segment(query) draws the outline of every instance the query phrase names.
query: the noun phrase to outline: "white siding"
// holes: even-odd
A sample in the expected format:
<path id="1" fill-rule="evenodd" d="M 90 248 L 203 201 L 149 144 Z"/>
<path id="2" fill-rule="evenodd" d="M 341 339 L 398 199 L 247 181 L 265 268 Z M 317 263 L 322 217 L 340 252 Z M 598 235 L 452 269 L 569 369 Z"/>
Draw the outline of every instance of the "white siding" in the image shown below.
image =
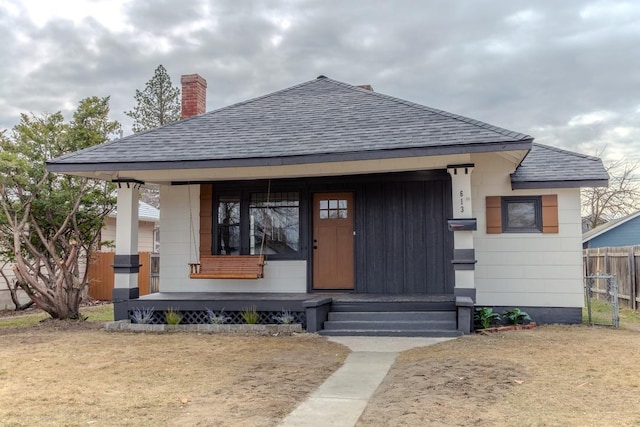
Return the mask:
<path id="1" fill-rule="evenodd" d="M 197 262 L 199 243 L 199 186 L 160 186 L 161 207 L 160 229 L 162 230 L 161 243 L 160 281 L 159 288 L 160 292 L 306 292 L 306 282 L 307 270 L 306 261 L 270 261 L 264 266 L 265 278 L 254 280 L 229 280 L 189 279 L 189 262 Z M 193 227 L 189 224 L 191 213 Z"/>
<path id="2" fill-rule="evenodd" d="M 154 247 L 153 242 L 153 231 L 155 227 L 155 223 L 150 221 L 139 221 L 138 226 L 139 226 L 138 233 L 138 252 L 153 252 Z M 115 244 L 117 222 L 115 217 L 107 217 L 106 221 L 101 233 L 101 241 L 110 241 Z M 104 245 L 99 249 L 104 252 L 115 252 L 115 246 L 106 246 Z"/>
<path id="3" fill-rule="evenodd" d="M 576 189 L 511 190 L 509 176 L 514 170 L 515 164 L 495 154 L 473 155 L 475 166 L 472 177 L 473 210 L 478 222 L 478 230 L 473 233 L 477 262 L 475 273 L 475 282 L 477 293 L 477 303 L 481 305 L 513 306 L 582 307 L 583 303 L 580 207 L 580 190 Z M 486 234 L 485 196 L 540 195 L 556 194 L 558 198 L 559 220 L 559 234 L 521 233 Z"/>

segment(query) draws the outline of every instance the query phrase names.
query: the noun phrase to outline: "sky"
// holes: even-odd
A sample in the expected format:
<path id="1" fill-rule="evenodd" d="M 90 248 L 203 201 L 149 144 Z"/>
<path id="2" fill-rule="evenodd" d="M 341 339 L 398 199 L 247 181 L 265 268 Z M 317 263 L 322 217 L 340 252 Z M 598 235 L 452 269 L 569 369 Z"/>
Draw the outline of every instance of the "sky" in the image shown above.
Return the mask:
<path id="1" fill-rule="evenodd" d="M 131 133 L 132 120 L 123 113 L 134 108 L 134 90 L 143 89 L 158 65 L 163 64 L 177 87 L 182 74 L 198 73 L 208 81 L 207 112 L 323 76 L 355 85 L 370 84 L 376 91 L 532 135 L 536 142 L 593 155 L 604 150 L 604 159 L 640 159 L 640 1 L 514 0 L 263 0 L 179 0 L 0 0 L 0 129 L 10 129 L 19 122 L 21 113 L 51 113 L 60 111 L 69 119 L 81 99 L 91 96 L 110 96 L 112 117 L 122 123 L 125 136 Z"/>

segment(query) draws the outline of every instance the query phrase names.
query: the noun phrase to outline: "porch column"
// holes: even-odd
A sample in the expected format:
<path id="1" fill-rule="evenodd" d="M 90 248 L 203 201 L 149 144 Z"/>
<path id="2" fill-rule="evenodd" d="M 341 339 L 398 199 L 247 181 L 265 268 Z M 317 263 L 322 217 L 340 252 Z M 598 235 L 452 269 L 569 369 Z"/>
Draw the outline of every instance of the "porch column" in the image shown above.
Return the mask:
<path id="1" fill-rule="evenodd" d="M 455 277 L 455 283 L 454 294 L 457 296 L 470 297 L 475 303 L 476 295 L 474 270 L 476 265 L 473 235 L 473 231 L 477 229 L 476 219 L 472 217 L 471 174 L 475 164 L 463 164 L 459 165 L 448 165 L 447 170 L 452 180 L 452 194 L 453 218 L 448 221 L 449 229 L 454 232 L 454 254 L 452 262 L 454 267 Z"/>
<path id="2" fill-rule="evenodd" d="M 143 182 L 133 180 L 118 180 L 117 199 L 116 234 L 116 246 L 114 264 L 114 287 L 112 297 L 114 305 L 114 320 L 124 320 L 128 318 L 128 300 L 139 298 L 138 279 L 138 274 L 140 266 L 138 251 L 138 215 L 139 189 Z"/>

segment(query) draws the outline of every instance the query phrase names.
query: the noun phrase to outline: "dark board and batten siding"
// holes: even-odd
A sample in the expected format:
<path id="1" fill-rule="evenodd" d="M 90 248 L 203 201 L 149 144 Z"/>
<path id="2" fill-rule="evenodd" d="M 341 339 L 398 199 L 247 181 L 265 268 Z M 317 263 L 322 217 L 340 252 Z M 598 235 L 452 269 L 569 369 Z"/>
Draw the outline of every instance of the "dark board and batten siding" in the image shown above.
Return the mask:
<path id="1" fill-rule="evenodd" d="M 445 173 L 437 179 L 422 181 L 364 184 L 356 194 L 356 293 L 418 294 L 453 294 L 454 276 L 451 260 L 453 249 L 453 234 L 447 230 L 446 218 L 451 215 L 451 187 L 449 177 Z"/>
<path id="2" fill-rule="evenodd" d="M 417 294 L 453 294 L 454 282 L 454 272 L 451 262 L 453 254 L 453 233 L 448 230 L 446 219 L 452 215 L 450 177 L 445 170 L 322 178 L 271 181 L 271 191 L 299 191 L 301 196 L 301 251 L 298 260 L 312 257 L 306 249 L 310 242 L 311 214 L 307 208 L 314 192 L 341 191 L 353 191 L 355 198 L 355 293 Z M 211 195 L 211 184 L 203 182 L 201 198 L 201 242 L 206 242 L 201 249 L 201 254 L 211 254 L 211 235 L 215 221 L 215 210 L 211 206 L 216 197 Z M 219 182 L 214 187 L 221 191 L 237 190 L 266 191 L 268 187 L 267 181 L 236 182 Z M 312 260 L 308 260 L 310 278 L 312 270 Z"/>

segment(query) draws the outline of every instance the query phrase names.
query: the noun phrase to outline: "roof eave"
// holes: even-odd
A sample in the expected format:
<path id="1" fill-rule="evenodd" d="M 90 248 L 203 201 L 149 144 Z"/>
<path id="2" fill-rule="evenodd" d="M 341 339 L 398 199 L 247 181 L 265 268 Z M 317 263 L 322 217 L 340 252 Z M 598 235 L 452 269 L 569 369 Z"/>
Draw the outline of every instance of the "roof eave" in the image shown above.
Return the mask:
<path id="1" fill-rule="evenodd" d="M 192 160 L 178 161 L 136 162 L 116 162 L 84 163 L 59 162 L 51 161 L 47 162 L 47 169 L 51 172 L 65 173 L 70 172 L 110 172 L 115 171 L 189 169 L 268 166 L 295 165 L 310 163 L 325 163 L 345 161 L 371 160 L 397 158 L 473 153 L 513 151 L 518 150 L 527 150 L 531 148 L 532 139 L 524 139 L 519 141 L 461 144 L 433 147 L 423 147 L 399 149 L 336 153 L 305 155 L 297 156 L 263 157 L 235 159 Z"/>
<path id="2" fill-rule="evenodd" d="M 610 184 L 608 179 L 589 179 L 585 180 L 564 180 L 542 181 L 512 181 L 511 186 L 513 190 L 528 189 L 538 189 L 561 188 L 577 188 L 600 187 L 606 187 Z"/>

